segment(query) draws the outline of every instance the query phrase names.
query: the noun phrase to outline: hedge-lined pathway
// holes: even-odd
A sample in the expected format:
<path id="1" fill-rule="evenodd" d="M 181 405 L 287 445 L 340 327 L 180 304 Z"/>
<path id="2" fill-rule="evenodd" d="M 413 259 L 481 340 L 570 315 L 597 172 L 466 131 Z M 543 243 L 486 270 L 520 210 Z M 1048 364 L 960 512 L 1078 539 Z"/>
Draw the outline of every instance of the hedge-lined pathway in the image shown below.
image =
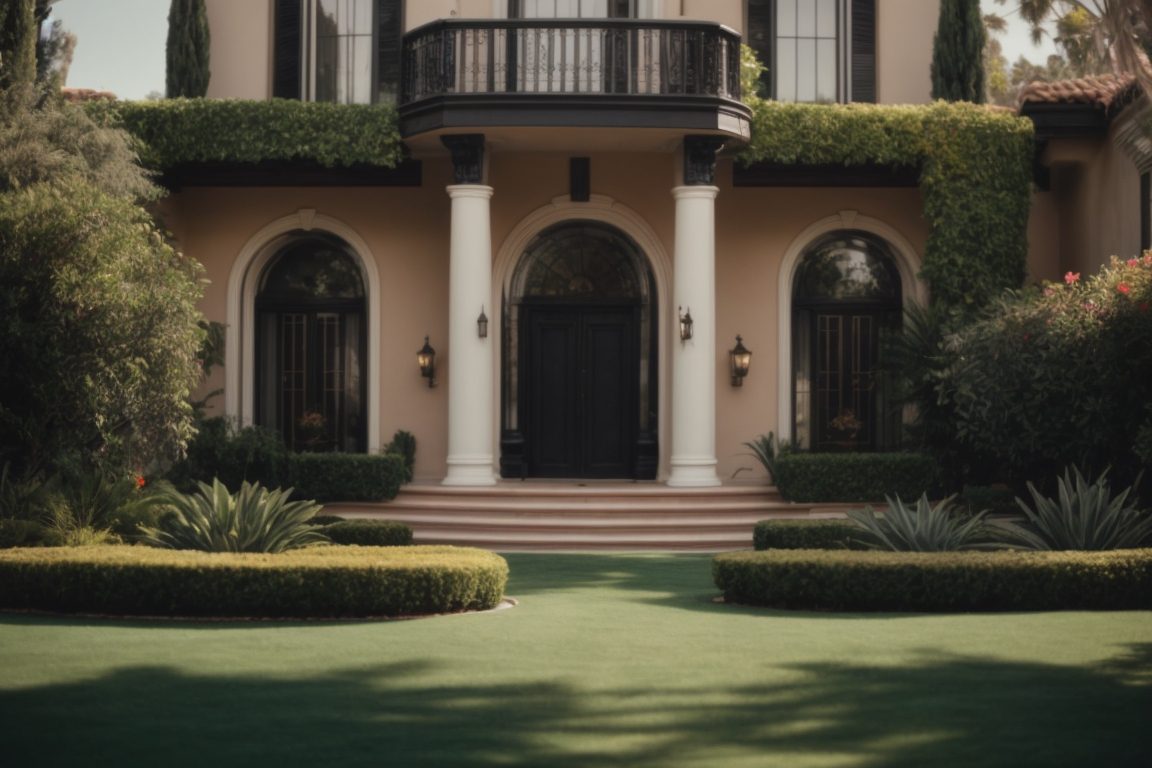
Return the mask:
<path id="1" fill-rule="evenodd" d="M 510 594 L 521 600 L 517 608 L 485 614 L 402 622 L 195 624 L 0 616 L 0 762 L 15 766 L 384 766 L 909 766 L 1142 766 L 1152 764 L 1152 612 L 1060 613 L 961 616 L 794 614 L 715 604 L 707 556 L 512 555 Z"/>

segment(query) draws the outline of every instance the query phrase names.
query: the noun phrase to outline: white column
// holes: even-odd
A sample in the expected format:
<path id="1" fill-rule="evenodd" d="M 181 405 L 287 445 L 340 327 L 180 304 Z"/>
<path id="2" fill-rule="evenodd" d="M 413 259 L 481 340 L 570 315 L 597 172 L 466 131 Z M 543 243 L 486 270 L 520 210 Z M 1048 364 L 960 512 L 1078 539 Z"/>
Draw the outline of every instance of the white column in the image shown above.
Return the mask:
<path id="1" fill-rule="evenodd" d="M 719 189 L 713 186 L 695 185 L 674 187 L 675 206 L 674 297 L 673 306 L 690 310 L 696 331 L 692 340 L 684 341 L 673 338 L 672 447 L 668 485 L 680 487 L 707 487 L 721 485 L 716 472 L 715 440 L 716 416 L 715 203 Z"/>
<path id="2" fill-rule="evenodd" d="M 493 336 L 483 339 L 478 337 L 477 319 L 483 309 L 490 316 L 495 316 L 491 303 L 491 272 L 490 200 L 494 191 L 491 187 L 477 184 L 459 184 L 446 187 L 451 200 L 448 387 L 449 393 L 447 474 L 442 484 L 454 486 L 482 486 L 495 484 L 493 453 Z"/>

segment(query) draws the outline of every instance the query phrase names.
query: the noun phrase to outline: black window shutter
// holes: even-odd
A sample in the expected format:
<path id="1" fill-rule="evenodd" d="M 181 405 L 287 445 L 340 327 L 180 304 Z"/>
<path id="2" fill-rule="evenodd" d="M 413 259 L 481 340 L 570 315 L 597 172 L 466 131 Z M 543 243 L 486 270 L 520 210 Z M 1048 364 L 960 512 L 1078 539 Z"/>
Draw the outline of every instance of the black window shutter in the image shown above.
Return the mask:
<path id="1" fill-rule="evenodd" d="M 851 26 L 851 78 L 852 86 L 851 101 L 875 103 L 877 99 L 876 74 L 876 15 L 875 0 L 852 0 Z"/>
<path id="2" fill-rule="evenodd" d="M 377 9 L 377 57 L 378 75 L 377 93 L 386 98 L 390 97 L 395 98 L 398 93 L 401 79 L 402 37 L 402 0 L 378 0 Z"/>
<path id="3" fill-rule="evenodd" d="M 273 42 L 274 49 L 273 80 L 272 97 L 299 99 L 301 95 L 302 0 L 276 0 L 275 7 Z"/>
<path id="4" fill-rule="evenodd" d="M 747 27 L 744 41 L 756 54 L 760 62 L 765 68 L 761 77 L 760 96 L 774 97 L 772 85 L 772 67 L 774 66 L 773 23 L 774 0 L 748 0 L 747 19 Z"/>

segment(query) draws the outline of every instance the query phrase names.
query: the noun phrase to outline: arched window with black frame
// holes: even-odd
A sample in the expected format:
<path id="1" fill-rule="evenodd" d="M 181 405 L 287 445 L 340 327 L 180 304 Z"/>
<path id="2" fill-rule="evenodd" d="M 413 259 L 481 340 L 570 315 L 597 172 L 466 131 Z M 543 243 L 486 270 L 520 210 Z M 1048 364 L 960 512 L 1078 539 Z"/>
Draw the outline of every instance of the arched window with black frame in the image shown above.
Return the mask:
<path id="1" fill-rule="evenodd" d="M 837 231 L 818 239 L 806 250 L 795 273 L 792 295 L 793 434 L 803 448 L 815 451 L 864 451 L 894 449 L 899 443 L 901 414 L 886 394 L 879 360 L 881 331 L 900 327 L 902 310 L 902 282 L 891 248 L 883 239 L 861 231 Z"/>
<path id="2" fill-rule="evenodd" d="M 364 284 L 359 265 L 344 242 L 335 237 L 308 233 L 290 241 L 270 261 L 260 276 L 256 301 L 256 333 L 255 410 L 257 424 L 279 431 L 290 449 L 301 451 L 334 451 L 363 452 L 366 447 L 366 306 Z"/>

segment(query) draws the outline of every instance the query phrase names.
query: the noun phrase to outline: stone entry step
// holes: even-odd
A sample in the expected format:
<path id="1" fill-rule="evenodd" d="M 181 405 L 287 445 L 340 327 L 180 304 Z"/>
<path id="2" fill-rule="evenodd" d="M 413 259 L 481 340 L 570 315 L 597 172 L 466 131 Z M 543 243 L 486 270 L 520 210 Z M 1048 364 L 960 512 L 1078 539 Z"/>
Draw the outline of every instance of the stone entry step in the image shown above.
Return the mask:
<path id="1" fill-rule="evenodd" d="M 587 483 L 505 481 L 486 488 L 463 488 L 416 484 L 405 486 L 391 503 L 343 503 L 326 505 L 326 513 L 348 517 L 398 520 L 412 527 L 416 544 L 448 544 L 479 547 L 499 551 L 683 551 L 712 552 L 751 549 L 754 524 L 763 519 L 809 519 L 842 517 L 849 505 L 807 505 L 784 502 L 772 486 L 747 485 L 681 489 L 658 484 L 621 482 Z"/>

